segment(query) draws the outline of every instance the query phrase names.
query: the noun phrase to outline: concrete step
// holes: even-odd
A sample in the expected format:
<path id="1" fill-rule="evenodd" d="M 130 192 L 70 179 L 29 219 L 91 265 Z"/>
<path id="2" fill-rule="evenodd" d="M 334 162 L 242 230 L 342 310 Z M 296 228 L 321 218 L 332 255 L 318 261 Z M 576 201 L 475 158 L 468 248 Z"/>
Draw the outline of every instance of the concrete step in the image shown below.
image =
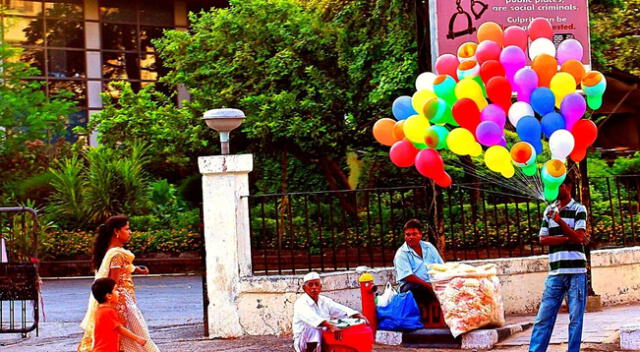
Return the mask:
<path id="1" fill-rule="evenodd" d="M 405 347 L 416 348 L 447 348 L 456 349 L 460 348 L 465 350 L 478 349 L 490 350 L 499 342 L 512 335 L 532 327 L 532 322 L 521 322 L 523 323 L 511 324 L 498 328 L 480 329 L 472 331 L 455 338 L 453 336 L 448 328 L 441 328 L 421 329 L 409 332 L 382 331 L 378 331 L 376 337 L 376 343 L 387 345 L 401 345 Z"/>
<path id="2" fill-rule="evenodd" d="M 428 329 L 420 329 L 410 332 L 404 332 L 402 338 L 402 345 L 406 347 L 417 348 L 460 348 L 462 337 L 454 338 L 453 336 L 448 328 L 430 328 Z"/>

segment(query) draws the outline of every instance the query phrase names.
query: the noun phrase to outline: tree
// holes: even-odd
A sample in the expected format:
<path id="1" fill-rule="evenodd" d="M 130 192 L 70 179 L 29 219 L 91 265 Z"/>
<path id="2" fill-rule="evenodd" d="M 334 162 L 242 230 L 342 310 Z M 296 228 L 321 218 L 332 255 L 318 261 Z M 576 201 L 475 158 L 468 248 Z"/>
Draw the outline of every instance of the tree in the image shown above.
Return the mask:
<path id="1" fill-rule="evenodd" d="M 26 141 L 47 140 L 62 133 L 65 128 L 65 121 L 67 116 L 74 111 L 75 102 L 69 100 L 70 92 L 63 92 L 48 98 L 43 90 L 43 82 L 31 80 L 28 78 L 39 75 L 39 70 L 18 59 L 23 51 L 19 49 L 10 47 L 8 43 L 0 43 L 0 155 L 6 156 L 24 149 Z"/>
<path id="2" fill-rule="evenodd" d="M 640 49 L 640 6 L 640 0 L 598 0 L 590 2 L 590 17 L 592 49 L 592 55 L 596 65 L 599 69 L 606 70 L 614 68 L 640 77 L 640 57 L 637 53 Z"/>
<path id="3" fill-rule="evenodd" d="M 172 71 L 162 80 L 172 85 L 185 84 L 192 96 L 191 106 L 199 112 L 214 107 L 231 106 L 243 109 L 249 115 L 241 128 L 250 142 L 249 149 L 277 155 L 288 152 L 304 163 L 318 165 L 332 189 L 349 189 L 345 159 L 346 151 L 371 145 L 369 126 L 380 117 L 389 115 L 389 107 L 394 96 L 411 90 L 411 79 L 416 75 L 415 46 L 413 39 L 413 15 L 398 1 L 377 1 L 372 5 L 365 1 L 344 2 L 337 12 L 322 12 L 317 4 L 296 2 L 292 0 L 259 0 L 241 1 L 235 0 L 225 9 L 216 9 L 191 16 L 192 27 L 189 32 L 171 31 L 155 43 L 165 63 Z"/>
<path id="4" fill-rule="evenodd" d="M 150 161 L 146 166 L 152 174 L 174 180 L 191 175 L 195 166 L 196 156 L 204 154 L 207 147 L 211 144 L 212 138 L 211 132 L 195 113 L 188 108 L 179 108 L 174 105 L 169 97 L 156 90 L 154 85 L 148 85 L 136 93 L 130 83 L 124 82 L 114 83 L 114 87 L 122 92 L 118 98 L 114 98 L 106 94 L 102 94 L 103 108 L 100 112 L 92 117 L 87 126 L 88 131 L 78 131 L 83 133 L 98 132 L 98 142 L 111 148 L 122 147 L 131 148 L 138 142 L 142 141 L 149 146 L 146 154 Z"/>

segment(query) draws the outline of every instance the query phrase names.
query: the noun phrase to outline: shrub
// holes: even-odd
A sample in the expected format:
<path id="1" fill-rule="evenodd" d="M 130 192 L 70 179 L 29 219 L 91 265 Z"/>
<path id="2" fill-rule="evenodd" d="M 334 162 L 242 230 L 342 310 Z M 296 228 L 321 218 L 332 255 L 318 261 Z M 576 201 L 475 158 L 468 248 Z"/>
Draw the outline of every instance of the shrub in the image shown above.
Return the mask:
<path id="1" fill-rule="evenodd" d="M 152 253 L 166 253 L 177 254 L 185 252 L 198 251 L 202 248 L 201 235 L 196 232 L 185 230 L 158 230 L 143 232 L 133 231 L 131 240 L 125 247 L 137 255 Z M 40 237 L 40 257 L 46 260 L 57 259 L 64 259 L 76 256 L 83 256 L 87 258 L 91 256 L 95 231 L 72 231 L 56 230 L 42 233 Z"/>

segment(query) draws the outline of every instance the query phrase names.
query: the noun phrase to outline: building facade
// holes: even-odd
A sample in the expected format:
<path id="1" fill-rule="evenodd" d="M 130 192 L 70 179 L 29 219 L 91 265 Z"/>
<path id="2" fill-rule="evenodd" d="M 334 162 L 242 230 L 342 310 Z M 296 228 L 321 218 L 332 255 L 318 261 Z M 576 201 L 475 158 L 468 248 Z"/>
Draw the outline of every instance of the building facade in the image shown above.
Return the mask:
<path id="1" fill-rule="evenodd" d="M 110 83 L 125 80 L 130 82 L 136 90 L 158 80 L 166 71 L 151 41 L 162 36 L 163 30 L 168 29 L 186 30 L 188 26 L 188 12 L 195 12 L 213 7 L 228 7 L 227 0 L 1 0 L 3 8 L 2 15 L 2 40 L 24 50 L 20 59 L 38 68 L 42 74 L 32 79 L 44 81 L 47 96 L 64 89 L 73 92 L 79 111 L 70 118 L 70 125 L 86 124 L 86 120 L 102 108 L 100 92 L 108 92 L 114 96 L 119 94 Z M 186 93 L 179 92 L 178 100 L 186 99 Z"/>

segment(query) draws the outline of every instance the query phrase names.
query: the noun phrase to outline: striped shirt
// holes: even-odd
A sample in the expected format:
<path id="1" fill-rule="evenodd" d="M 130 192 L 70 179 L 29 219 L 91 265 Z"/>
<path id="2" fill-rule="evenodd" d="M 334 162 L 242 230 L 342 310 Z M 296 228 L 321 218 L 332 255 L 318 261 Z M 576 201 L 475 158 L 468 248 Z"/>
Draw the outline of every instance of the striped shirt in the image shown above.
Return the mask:
<path id="1" fill-rule="evenodd" d="M 583 244 L 567 243 L 560 245 L 550 246 L 549 251 L 549 275 L 568 274 L 586 273 L 586 266 L 587 262 Z M 587 214 L 586 207 L 572 199 L 564 208 L 560 209 L 560 216 L 567 225 L 574 230 L 586 230 L 586 224 Z M 562 236 L 564 235 L 558 223 L 547 217 L 546 214 L 552 209 L 550 204 L 545 210 L 541 228 L 539 234 L 541 238 L 547 236 Z"/>

